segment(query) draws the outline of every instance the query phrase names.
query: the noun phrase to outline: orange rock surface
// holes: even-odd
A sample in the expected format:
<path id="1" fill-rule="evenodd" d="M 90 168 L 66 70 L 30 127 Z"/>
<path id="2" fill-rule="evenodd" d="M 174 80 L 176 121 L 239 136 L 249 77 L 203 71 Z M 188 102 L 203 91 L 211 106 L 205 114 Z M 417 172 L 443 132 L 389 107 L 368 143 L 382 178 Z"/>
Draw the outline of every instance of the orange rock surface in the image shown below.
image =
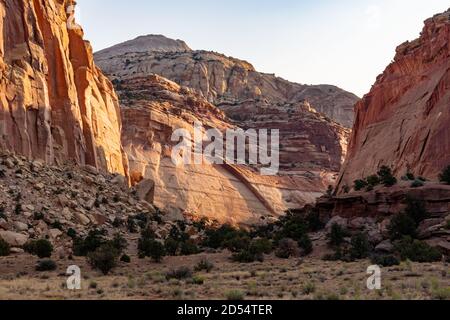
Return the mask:
<path id="1" fill-rule="evenodd" d="M 0 3 L 0 147 L 32 158 L 42 159 L 51 164 L 70 161 L 125 175 L 127 171 L 127 162 L 122 150 L 120 136 L 121 124 L 118 100 L 110 82 L 94 64 L 92 50 L 88 42 L 83 41 L 83 31 L 79 28 L 69 28 L 67 8 L 74 2 L 61 0 L 43 1 L 7 0 Z"/>
<path id="2" fill-rule="evenodd" d="M 436 181 L 443 168 L 450 164 L 450 10 L 425 21 L 425 26 L 419 39 L 398 46 L 395 59 L 378 78 L 371 91 L 356 106 L 356 121 L 348 152 L 347 160 L 341 174 L 340 187 L 352 185 L 354 180 L 376 173 L 379 167 L 383 165 L 391 166 L 396 176 L 400 177 L 409 171 L 417 175 Z"/>

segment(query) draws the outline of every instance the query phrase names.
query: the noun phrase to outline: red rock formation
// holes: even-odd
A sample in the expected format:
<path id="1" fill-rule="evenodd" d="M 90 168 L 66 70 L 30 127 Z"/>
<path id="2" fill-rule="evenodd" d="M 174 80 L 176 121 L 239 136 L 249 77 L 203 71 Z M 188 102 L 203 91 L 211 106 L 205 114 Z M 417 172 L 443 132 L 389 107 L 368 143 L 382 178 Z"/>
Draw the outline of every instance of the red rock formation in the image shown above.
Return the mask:
<path id="1" fill-rule="evenodd" d="M 175 83 L 155 75 L 144 77 L 137 77 L 115 82 L 122 101 L 122 114 L 124 125 L 122 142 L 130 160 L 130 174 L 135 183 L 144 178 L 154 181 L 154 190 L 145 191 L 152 196 L 155 204 L 166 212 L 177 213 L 174 217 L 182 213 L 198 216 L 203 216 L 223 222 L 248 225 L 258 223 L 282 214 L 289 208 L 297 208 L 313 202 L 326 190 L 330 177 L 321 175 L 321 169 L 316 166 L 307 168 L 314 169 L 308 175 L 299 168 L 295 175 L 285 171 L 279 176 L 262 176 L 253 168 L 245 166 L 219 165 L 186 165 L 181 162 L 174 164 L 171 157 L 173 146 L 177 143 L 171 142 L 171 136 L 174 130 L 183 128 L 193 132 L 193 122 L 201 122 L 205 128 L 215 128 L 221 131 L 237 127 L 221 111 L 191 89 L 181 87 Z"/>
<path id="2" fill-rule="evenodd" d="M 68 19 L 67 8 L 74 1 L 62 0 L 49 1 L 39 0 L 28 1 L 22 0 L 0 0 L 0 147 L 33 158 L 43 159 L 48 163 L 59 163 L 69 160 L 126 175 L 126 161 L 121 147 L 120 134 L 121 125 L 118 101 L 111 83 L 95 66 L 90 45 L 83 40 L 83 33 L 81 29 L 68 28 L 67 23 Z"/>
<path id="3" fill-rule="evenodd" d="M 444 167 L 450 164 L 450 13 L 448 11 L 427 20 L 420 38 L 414 41 L 405 43 L 398 47 L 395 59 L 378 78 L 372 89 L 356 106 L 356 120 L 346 163 L 342 171 L 340 186 L 351 185 L 354 180 L 374 174 L 381 165 L 392 166 L 395 174 L 399 177 L 408 171 L 435 180 Z"/>
<path id="4" fill-rule="evenodd" d="M 253 103 L 255 105 L 262 103 L 275 104 L 297 104 L 307 101 L 315 109 L 347 127 L 352 127 L 354 118 L 353 106 L 359 98 L 354 95 L 332 85 L 304 85 L 287 81 L 272 74 L 260 73 L 248 62 L 209 51 L 191 51 L 183 41 L 177 41 L 158 36 L 149 35 L 122 43 L 95 53 L 95 60 L 102 70 L 113 78 L 122 79 L 138 75 L 145 76 L 151 73 L 157 74 L 184 86 L 195 89 L 199 92 L 210 102 L 219 108 L 238 107 L 243 104 Z"/>

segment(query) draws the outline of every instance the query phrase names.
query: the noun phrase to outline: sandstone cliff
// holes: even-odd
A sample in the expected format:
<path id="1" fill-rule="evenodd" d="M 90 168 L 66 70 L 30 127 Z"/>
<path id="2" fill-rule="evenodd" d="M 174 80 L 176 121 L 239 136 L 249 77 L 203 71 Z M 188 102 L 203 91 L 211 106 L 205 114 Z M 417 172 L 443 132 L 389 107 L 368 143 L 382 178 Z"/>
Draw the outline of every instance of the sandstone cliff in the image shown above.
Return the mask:
<path id="1" fill-rule="evenodd" d="M 90 45 L 83 40 L 83 31 L 78 28 L 68 28 L 68 19 L 67 8 L 73 1 L 54 0 L 48 1 L 5 0 L 0 2 L 0 147 L 30 157 L 44 160 L 48 163 L 61 163 L 69 160 L 126 175 L 126 162 L 121 146 L 120 135 L 121 125 L 118 101 L 111 83 L 95 66 Z"/>
<path id="2" fill-rule="evenodd" d="M 425 21 L 425 26 L 419 39 L 398 46 L 395 59 L 378 78 L 371 91 L 356 105 L 356 121 L 349 149 L 347 161 L 342 171 L 340 186 L 351 185 L 354 180 L 374 174 L 381 165 L 392 166 L 395 174 L 399 177 L 410 171 L 417 176 L 421 175 L 435 181 L 443 168 L 450 164 L 450 52 L 449 48 L 450 32 L 450 10 Z"/>
<path id="3" fill-rule="evenodd" d="M 320 85 L 310 86 L 289 82 L 274 75 L 257 72 L 250 63 L 213 52 L 205 51 L 192 51 L 184 43 L 157 36 L 144 36 L 101 51 L 95 54 L 96 61 L 103 71 L 113 77 L 123 78 L 152 73 L 158 74 L 183 86 L 193 88 L 202 93 L 207 100 L 220 108 L 229 105 L 238 106 L 244 103 L 254 102 L 255 104 L 262 102 L 273 104 L 282 104 L 308 102 L 318 111 L 323 113 L 346 127 L 351 127 L 354 119 L 353 107 L 358 98 L 354 95 L 331 85 Z"/>
<path id="4" fill-rule="evenodd" d="M 312 172 L 308 172 L 303 168 L 297 168 L 295 174 L 285 172 L 278 176 L 262 176 L 253 168 L 244 166 L 220 165 L 186 165 L 180 161 L 174 165 L 171 156 L 175 143 L 170 140 L 173 130 L 183 128 L 193 133 L 193 122 L 201 122 L 205 128 L 216 128 L 223 131 L 229 128 L 236 128 L 238 124 L 230 121 L 224 113 L 208 102 L 192 89 L 181 87 L 175 83 L 156 75 L 115 81 L 122 103 L 122 115 L 124 123 L 123 143 L 130 162 L 130 172 L 133 182 L 138 182 L 142 179 L 147 179 L 155 183 L 148 186 L 149 200 L 167 212 L 175 219 L 184 215 L 204 216 L 223 222 L 252 225 L 263 222 L 282 214 L 289 208 L 296 208 L 312 202 L 323 193 L 332 178 L 318 166 L 314 166 Z M 310 152 L 307 147 L 314 149 L 318 156 L 323 153 L 320 148 L 314 148 L 305 131 L 302 142 L 308 147 L 299 146 L 300 151 Z M 330 141 L 337 143 L 334 136 L 329 136 Z M 291 171 L 293 166 L 283 165 Z"/>

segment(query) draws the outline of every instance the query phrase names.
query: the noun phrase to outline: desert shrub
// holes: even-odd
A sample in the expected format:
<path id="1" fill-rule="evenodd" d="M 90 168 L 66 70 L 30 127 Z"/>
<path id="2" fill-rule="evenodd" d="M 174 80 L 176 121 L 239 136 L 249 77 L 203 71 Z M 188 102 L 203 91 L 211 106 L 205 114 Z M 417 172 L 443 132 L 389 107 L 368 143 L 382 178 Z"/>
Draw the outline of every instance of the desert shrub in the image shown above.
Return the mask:
<path id="1" fill-rule="evenodd" d="M 275 253 L 278 258 L 287 259 L 294 256 L 298 256 L 299 254 L 299 247 L 297 242 L 291 239 L 286 238 L 279 241 L 278 246 Z"/>
<path id="2" fill-rule="evenodd" d="M 166 239 L 164 245 L 166 252 L 169 256 L 176 256 L 178 252 L 179 246 L 179 242 L 174 239 L 169 237 L 169 238 Z"/>
<path id="3" fill-rule="evenodd" d="M 186 267 L 179 267 L 181 268 L 171 270 L 166 273 L 166 279 L 169 280 L 174 279 L 181 280 L 191 278 L 193 274 L 190 268 Z"/>
<path id="4" fill-rule="evenodd" d="M 397 179 L 393 176 L 392 171 L 392 169 L 387 166 L 382 166 L 378 172 L 378 175 L 380 179 L 380 183 L 388 187 L 391 187 L 397 184 Z"/>
<path id="5" fill-rule="evenodd" d="M 322 257 L 322 260 L 327 261 L 338 261 L 342 259 L 343 258 L 343 254 L 341 249 L 338 247 L 337 246 L 332 254 L 327 254 Z"/>
<path id="6" fill-rule="evenodd" d="M 23 247 L 24 251 L 25 251 L 30 254 L 35 255 L 42 259 L 43 258 L 50 258 L 52 254 L 53 250 L 53 245 L 46 239 L 41 239 L 39 240 L 32 240 L 27 242 Z"/>
<path id="7" fill-rule="evenodd" d="M 192 255 L 197 254 L 201 251 L 200 250 L 197 245 L 193 240 L 188 240 L 186 241 L 181 243 L 180 250 L 180 254 L 184 256 Z"/>
<path id="8" fill-rule="evenodd" d="M 302 254 L 306 256 L 313 252 L 313 245 L 311 240 L 307 234 L 304 234 L 297 242 L 299 246 L 302 250 Z"/>
<path id="9" fill-rule="evenodd" d="M 247 249 L 250 244 L 250 240 L 251 241 L 249 236 L 245 234 L 236 234 L 232 237 L 229 237 L 228 239 L 223 242 L 223 247 L 230 250 L 230 251 L 235 253 L 240 251 L 243 250 Z"/>
<path id="10" fill-rule="evenodd" d="M 401 213 L 394 216 L 391 221 L 388 227 L 389 234 L 391 239 L 394 240 L 402 238 L 404 236 L 409 236 L 415 239 L 417 232 L 417 225 L 412 217 L 405 213 Z"/>
<path id="11" fill-rule="evenodd" d="M 231 258 L 232 260 L 233 261 L 241 263 L 252 263 L 256 261 L 264 262 L 264 256 L 261 254 L 256 254 L 247 249 L 245 249 L 233 254 Z"/>
<path id="12" fill-rule="evenodd" d="M 449 166 L 445 168 L 439 176 L 440 181 L 443 183 L 450 185 L 450 166 Z"/>
<path id="13" fill-rule="evenodd" d="M 244 300 L 245 296 L 243 292 L 238 290 L 232 290 L 225 293 L 225 295 L 226 299 L 230 301 L 240 301 Z"/>
<path id="14" fill-rule="evenodd" d="M 127 263 L 131 263 L 131 259 L 128 255 L 124 254 L 123 254 L 120 259 L 121 262 Z"/>
<path id="15" fill-rule="evenodd" d="M 110 245 L 120 254 L 121 253 L 127 248 L 128 244 L 127 240 L 119 233 L 116 233 L 113 238 L 113 239 L 109 241 Z"/>
<path id="16" fill-rule="evenodd" d="M 192 284 L 197 285 L 203 285 L 205 281 L 204 277 L 197 275 L 196 275 L 192 277 L 191 282 Z"/>
<path id="17" fill-rule="evenodd" d="M 268 239 L 265 238 L 262 238 L 258 239 L 252 240 L 249 246 L 249 251 L 250 251 L 256 254 L 269 254 L 272 252 L 273 248 L 272 242 Z"/>
<path id="18" fill-rule="evenodd" d="M 316 288 L 315 284 L 312 282 L 307 282 L 302 288 L 302 294 L 307 295 L 309 295 L 315 292 Z"/>
<path id="19" fill-rule="evenodd" d="M 194 270 L 198 272 L 202 271 L 206 271 L 207 273 L 211 272 L 214 267 L 214 264 L 209 261 L 205 258 L 202 258 L 197 264 L 194 269 Z"/>
<path id="20" fill-rule="evenodd" d="M 308 229 L 308 222 L 299 215 L 292 213 L 288 213 L 286 216 L 281 218 L 279 222 L 279 230 L 275 236 L 275 240 L 287 239 L 291 239 L 297 241 L 301 240 L 306 233 L 307 235 Z"/>
<path id="21" fill-rule="evenodd" d="M 101 246 L 107 242 L 104 231 L 95 229 L 97 230 L 91 230 L 85 238 L 76 238 L 73 243 L 73 251 L 75 256 L 87 256 L 89 252 L 93 252 Z"/>
<path id="22" fill-rule="evenodd" d="M 205 234 L 205 239 L 203 245 L 210 248 L 217 249 L 222 248 L 225 242 L 232 238 L 236 237 L 236 235 L 240 232 L 234 228 L 230 225 L 223 225 L 218 228 L 212 228 L 206 229 Z"/>
<path id="23" fill-rule="evenodd" d="M 159 242 L 153 239 L 142 239 L 139 241 L 138 248 L 139 252 L 141 256 L 153 258 L 151 259 L 155 262 L 161 262 L 163 258 L 166 254 L 164 246 Z"/>
<path id="24" fill-rule="evenodd" d="M 411 185 L 412 188 L 419 188 L 424 186 L 425 185 L 423 181 L 416 179 Z"/>
<path id="25" fill-rule="evenodd" d="M 306 216 L 306 221 L 308 225 L 308 230 L 312 232 L 316 232 L 323 229 L 325 225 L 321 220 L 320 217 L 319 213 L 314 211 L 310 211 Z"/>
<path id="26" fill-rule="evenodd" d="M 333 247 L 338 247 L 343 243 L 345 238 L 349 235 L 347 231 L 337 223 L 334 223 L 331 228 L 330 232 L 327 236 L 329 245 Z"/>
<path id="27" fill-rule="evenodd" d="M 53 260 L 47 259 L 45 260 L 43 260 L 39 261 L 35 268 L 36 271 L 42 272 L 49 271 L 53 271 L 57 269 L 57 265 Z"/>
<path id="28" fill-rule="evenodd" d="M 354 189 L 355 191 L 359 191 L 362 190 L 368 186 L 368 185 L 367 181 L 360 179 L 354 181 Z"/>
<path id="29" fill-rule="evenodd" d="M 417 226 L 428 216 L 428 213 L 425 207 L 425 203 L 422 201 L 411 197 L 407 197 L 406 201 L 407 203 L 407 208 L 405 209 L 405 213 L 409 215 L 416 223 L 416 227 Z"/>
<path id="30" fill-rule="evenodd" d="M 373 255 L 371 258 L 371 262 L 375 264 L 383 267 L 387 267 L 396 266 L 400 264 L 400 262 L 398 258 L 393 255 Z"/>
<path id="31" fill-rule="evenodd" d="M 94 251 L 88 254 L 88 263 L 95 269 L 99 269 L 105 276 L 117 265 L 118 253 L 116 249 L 109 244 L 106 244 L 101 246 Z"/>
<path id="32" fill-rule="evenodd" d="M 179 226 L 172 226 L 172 227 L 169 233 L 169 238 L 171 238 L 179 242 L 184 242 L 188 240 L 190 238 L 188 234 L 184 232 L 185 228 L 186 228 L 185 225 L 181 225 Z"/>
<path id="33" fill-rule="evenodd" d="M 350 255 L 352 259 L 363 259 L 367 258 L 371 250 L 367 234 L 363 233 L 358 233 L 352 237 L 351 242 Z"/>
<path id="34" fill-rule="evenodd" d="M 374 187 L 380 184 L 380 177 L 377 175 L 372 175 L 366 178 L 368 179 L 366 180 L 368 185 Z"/>
<path id="35" fill-rule="evenodd" d="M 138 225 L 135 219 L 131 217 L 130 216 L 127 220 L 127 228 L 128 232 L 133 234 L 138 233 Z"/>
<path id="36" fill-rule="evenodd" d="M 69 228 L 67 231 L 67 234 L 70 238 L 75 239 L 77 237 L 77 233 L 73 228 Z"/>
<path id="37" fill-rule="evenodd" d="M 426 262 L 436 262 L 441 260 L 442 256 L 441 252 L 437 249 L 430 246 L 426 243 L 422 241 L 413 239 L 413 238 L 406 236 L 400 240 L 395 243 L 395 248 L 398 253 L 403 261 L 409 259 L 410 261 L 423 263 Z"/>
<path id="38" fill-rule="evenodd" d="M 4 240 L 1 237 L 0 240 L 0 257 L 4 257 L 9 255 L 10 253 L 10 247 L 8 243 Z"/>

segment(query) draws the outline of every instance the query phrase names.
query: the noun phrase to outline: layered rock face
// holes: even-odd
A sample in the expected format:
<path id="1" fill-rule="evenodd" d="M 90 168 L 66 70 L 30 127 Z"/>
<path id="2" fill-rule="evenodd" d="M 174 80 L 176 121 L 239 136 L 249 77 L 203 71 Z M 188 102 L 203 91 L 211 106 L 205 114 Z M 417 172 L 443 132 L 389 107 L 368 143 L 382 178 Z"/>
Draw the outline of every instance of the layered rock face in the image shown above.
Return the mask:
<path id="1" fill-rule="evenodd" d="M 122 113 L 124 125 L 123 136 L 123 144 L 130 161 L 130 174 L 134 183 L 146 178 L 138 188 L 144 188 L 151 201 L 170 214 L 175 219 L 184 215 L 204 216 L 222 222 L 248 225 L 261 223 L 282 214 L 289 208 L 296 208 L 312 202 L 322 194 L 330 180 L 320 172 L 306 174 L 304 170 L 296 175 L 262 176 L 253 168 L 247 166 L 223 165 L 186 165 L 178 158 L 175 164 L 172 160 L 172 150 L 177 143 L 171 140 L 172 133 L 177 129 L 185 129 L 193 135 L 193 123 L 200 122 L 205 129 L 215 128 L 222 132 L 229 128 L 236 129 L 238 124 L 230 121 L 225 114 L 207 101 L 192 89 L 181 87 L 175 83 L 156 75 L 150 75 L 146 77 L 137 77 L 114 82 L 122 100 Z M 153 184 L 149 185 L 147 180 L 152 180 Z"/>
<path id="2" fill-rule="evenodd" d="M 412 42 L 407 42 L 398 47 L 395 59 L 378 78 L 371 91 L 356 106 L 356 121 L 349 149 L 347 161 L 343 169 L 340 186 L 352 185 L 353 181 L 374 173 L 383 165 L 391 166 L 398 178 L 408 171 L 432 180 L 437 180 L 439 174 L 450 162 L 450 51 L 449 47 L 450 33 L 450 10 L 426 21 L 420 38 Z"/>
<path id="3" fill-rule="evenodd" d="M 30 158 L 44 160 L 48 163 L 62 163 L 69 160 L 81 164 L 86 164 L 108 171 L 126 174 L 126 161 L 122 150 L 120 138 L 121 123 L 118 101 L 111 83 L 95 66 L 90 45 L 83 40 L 83 33 L 81 29 L 68 27 L 67 7 L 74 1 L 53 0 L 47 1 L 7 0 L 0 3 L 0 145 L 2 149 L 10 150 Z"/>
<path id="4" fill-rule="evenodd" d="M 213 52 L 203 51 L 192 51 L 183 42 L 166 39 L 162 41 L 161 36 L 147 36 L 135 39 L 104 50 L 95 54 L 96 61 L 103 71 L 115 78 L 122 79 L 138 75 L 143 76 L 153 73 L 160 75 L 181 85 L 195 89 L 199 92 L 210 102 L 220 108 L 224 106 L 237 106 L 250 103 L 258 104 L 262 103 L 275 105 L 280 104 L 296 104 L 304 102 L 310 103 L 316 110 L 325 114 L 339 123 L 347 127 L 352 127 L 354 118 L 353 107 L 358 98 L 352 94 L 333 86 L 327 85 L 308 86 L 290 82 L 270 74 L 258 73 L 250 63 Z"/>

